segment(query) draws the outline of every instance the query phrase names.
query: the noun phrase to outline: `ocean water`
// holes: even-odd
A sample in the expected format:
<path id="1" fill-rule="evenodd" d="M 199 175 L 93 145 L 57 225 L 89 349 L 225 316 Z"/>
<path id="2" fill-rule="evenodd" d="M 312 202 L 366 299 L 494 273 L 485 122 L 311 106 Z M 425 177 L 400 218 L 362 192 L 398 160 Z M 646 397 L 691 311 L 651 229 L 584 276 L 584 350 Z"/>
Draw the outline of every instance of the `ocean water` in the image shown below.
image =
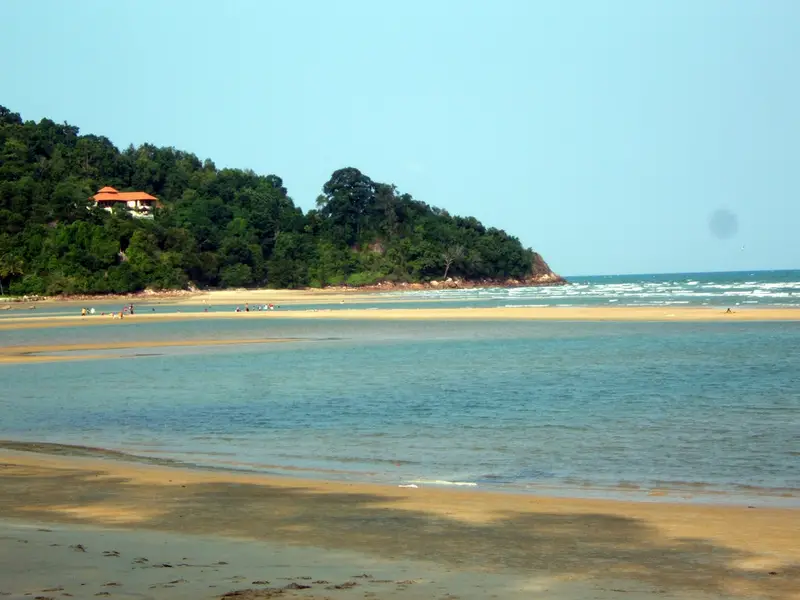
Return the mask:
<path id="1" fill-rule="evenodd" d="M 462 290 L 438 290 L 382 292 L 356 300 L 349 298 L 340 303 L 325 304 L 313 303 L 290 303 L 279 307 L 278 312 L 287 311 L 413 308 L 508 307 L 535 306 L 624 306 L 763 307 L 800 307 L 800 270 L 742 272 L 568 277 L 569 285 L 559 286 L 515 288 L 489 288 Z M 212 312 L 233 312 L 237 304 L 221 304 L 204 307 L 171 304 L 169 300 L 146 300 L 134 304 L 140 313 L 202 312 L 207 308 Z M 37 306 L 36 315 L 79 314 L 80 310 L 75 304 L 48 303 Z M 98 312 L 121 309 L 127 301 L 95 301 Z M 32 313 L 28 310 L 0 311 L 0 320 Z"/>
<path id="2" fill-rule="evenodd" d="M 464 303 L 478 303 L 494 306 L 603 306 L 607 305 L 634 306 L 708 306 L 723 307 L 746 306 L 755 307 L 800 306 L 800 270 L 660 274 L 644 275 L 582 276 L 568 277 L 569 284 L 564 286 L 517 288 L 497 288 L 474 290 L 431 290 L 408 292 L 390 292 L 385 295 L 408 298 L 460 300 Z"/>
<path id="3" fill-rule="evenodd" d="M 0 366 L 0 438 L 90 445 L 218 467 L 401 484 L 437 484 L 514 490 L 651 488 L 658 485 L 712 492 L 779 490 L 797 500 L 800 489 L 800 322 L 683 323 L 299 321 L 277 317 L 256 323 L 228 319 L 2 331 L 0 345 L 132 340 L 153 340 L 153 348 L 108 352 L 109 359 Z M 156 341 L 246 338 L 295 338 L 295 343 L 159 348 Z"/>

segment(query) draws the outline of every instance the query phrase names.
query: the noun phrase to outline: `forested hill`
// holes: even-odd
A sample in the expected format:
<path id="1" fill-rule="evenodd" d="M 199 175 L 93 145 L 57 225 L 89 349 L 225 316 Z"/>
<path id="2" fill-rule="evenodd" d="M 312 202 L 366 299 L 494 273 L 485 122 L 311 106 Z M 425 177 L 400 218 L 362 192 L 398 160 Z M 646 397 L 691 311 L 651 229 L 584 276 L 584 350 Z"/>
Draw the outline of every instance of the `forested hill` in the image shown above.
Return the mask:
<path id="1" fill-rule="evenodd" d="M 147 288 L 158 289 L 265 286 L 279 288 L 338 285 L 364 286 L 382 282 L 427 282 L 452 278 L 466 282 L 547 283 L 557 280 L 540 256 L 500 229 L 487 228 L 474 218 L 453 216 L 399 192 L 394 186 L 376 182 L 354 168 L 338 169 L 323 187 L 315 208 L 304 214 L 292 201 L 278 175 L 258 175 L 250 170 L 218 169 L 213 162 L 173 148 L 146 144 L 119 151 L 105 136 L 79 135 L 79 128 L 45 119 L 35 124 L 0 106 L 0 283 L 14 294 L 95 294 L 133 292 Z M 162 203 L 151 218 L 134 218 L 123 205 L 108 213 L 90 198 L 103 186 L 152 194 Z"/>

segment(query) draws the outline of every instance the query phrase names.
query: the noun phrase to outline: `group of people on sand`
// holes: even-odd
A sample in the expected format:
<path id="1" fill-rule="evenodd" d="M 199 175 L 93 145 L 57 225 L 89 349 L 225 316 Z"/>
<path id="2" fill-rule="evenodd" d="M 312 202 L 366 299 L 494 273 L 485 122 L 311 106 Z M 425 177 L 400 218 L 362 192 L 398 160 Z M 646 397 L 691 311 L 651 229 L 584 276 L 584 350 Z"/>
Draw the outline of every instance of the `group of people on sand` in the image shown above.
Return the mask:
<path id="1" fill-rule="evenodd" d="M 259 304 L 252 310 L 262 311 L 275 310 L 275 305 L 271 303 L 263 305 Z M 244 312 L 250 312 L 249 303 L 245 303 Z M 243 312 L 239 306 L 236 307 L 234 312 Z"/>
<path id="2" fill-rule="evenodd" d="M 123 319 L 127 315 L 135 315 L 134 306 L 131 302 L 131 304 L 125 306 L 119 311 L 102 312 L 100 316 L 106 316 L 107 314 L 114 319 Z M 94 315 L 96 312 L 94 307 L 88 309 L 84 307 L 81 310 L 81 316 L 84 317 L 88 315 Z"/>

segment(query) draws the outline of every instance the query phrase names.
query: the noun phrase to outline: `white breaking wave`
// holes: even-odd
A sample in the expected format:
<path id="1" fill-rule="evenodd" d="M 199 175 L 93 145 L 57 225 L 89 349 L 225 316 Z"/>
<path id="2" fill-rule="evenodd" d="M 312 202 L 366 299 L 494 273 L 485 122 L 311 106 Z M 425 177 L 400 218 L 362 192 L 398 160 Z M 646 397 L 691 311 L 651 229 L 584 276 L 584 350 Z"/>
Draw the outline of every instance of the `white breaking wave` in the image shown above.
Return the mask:
<path id="1" fill-rule="evenodd" d="M 408 483 L 423 485 L 439 485 L 454 486 L 473 487 L 477 487 L 478 484 L 474 482 L 462 482 L 458 481 L 438 480 L 413 480 Z"/>
<path id="2" fill-rule="evenodd" d="M 562 286 L 543 287 L 501 288 L 384 292 L 382 296 L 409 299 L 428 299 L 469 301 L 512 300 L 506 307 L 531 306 L 535 302 L 546 305 L 565 303 L 572 305 L 601 302 L 653 305 L 671 302 L 724 305 L 727 300 L 734 298 L 745 300 L 760 300 L 759 304 L 777 304 L 777 301 L 796 300 L 796 304 L 800 304 L 800 281 L 720 281 L 695 279 L 671 281 L 603 282 L 580 281 Z"/>

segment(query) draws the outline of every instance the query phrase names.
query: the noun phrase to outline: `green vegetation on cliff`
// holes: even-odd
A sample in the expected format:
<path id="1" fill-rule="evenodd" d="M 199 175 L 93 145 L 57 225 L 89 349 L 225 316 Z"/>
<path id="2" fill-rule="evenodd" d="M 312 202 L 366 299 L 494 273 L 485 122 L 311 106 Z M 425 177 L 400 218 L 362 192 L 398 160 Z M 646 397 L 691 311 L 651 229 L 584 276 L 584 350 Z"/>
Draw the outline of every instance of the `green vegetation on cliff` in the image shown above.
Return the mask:
<path id="1" fill-rule="evenodd" d="M 415 282 L 456 276 L 470 281 L 520 279 L 550 273 L 541 257 L 501 230 L 484 227 L 476 218 L 455 216 L 398 192 L 394 186 L 375 182 L 353 167 L 336 171 L 324 186 L 316 208 L 305 213 L 294 204 L 277 175 L 260 176 L 249 170 L 217 169 L 213 162 L 182 151 L 145 144 L 120 151 L 105 137 L 79 134 L 79 128 L 47 120 L 23 122 L 19 115 L 0 106 L 0 283 L 14 294 L 57 294 L 126 293 L 148 288 L 158 289 L 258 286 L 289 288 L 346 284 L 360 287 L 381 281 Z M 157 197 L 162 205 L 151 219 L 134 218 L 124 206 L 109 212 L 95 206 L 91 196 L 104 186 L 147 192 Z"/>

